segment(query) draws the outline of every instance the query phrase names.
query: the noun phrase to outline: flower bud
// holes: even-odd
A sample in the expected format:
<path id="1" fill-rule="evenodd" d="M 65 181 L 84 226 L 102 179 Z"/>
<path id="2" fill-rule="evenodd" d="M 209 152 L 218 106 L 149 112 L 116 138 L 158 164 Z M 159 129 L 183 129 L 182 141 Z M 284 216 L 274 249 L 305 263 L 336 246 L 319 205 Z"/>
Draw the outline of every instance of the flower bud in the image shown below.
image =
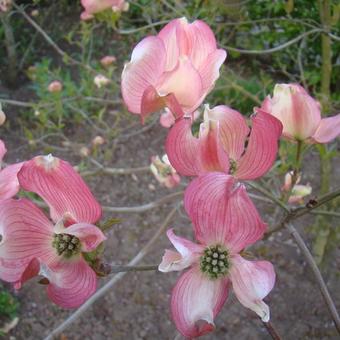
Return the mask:
<path id="1" fill-rule="evenodd" d="M 104 138 L 100 136 L 97 136 L 93 138 L 92 142 L 93 146 L 97 146 L 102 145 L 105 143 L 105 139 Z"/>
<path id="2" fill-rule="evenodd" d="M 101 66 L 107 67 L 114 63 L 115 61 L 116 63 L 116 57 L 114 56 L 107 56 L 103 57 L 100 61 L 100 63 L 103 65 Z"/>
<path id="3" fill-rule="evenodd" d="M 100 88 L 107 85 L 108 83 L 109 85 L 110 80 L 106 77 L 104 75 L 98 74 L 100 75 L 95 76 L 94 81 L 95 85 L 99 88 Z"/>
<path id="4" fill-rule="evenodd" d="M 158 182 L 162 185 L 168 188 L 172 188 L 178 185 L 180 181 L 180 177 L 177 173 L 175 169 L 171 166 L 169 161 L 167 155 L 163 155 L 162 160 L 158 156 L 154 156 L 151 158 L 152 162 L 150 166 L 150 169 L 153 174 Z"/>
<path id="5" fill-rule="evenodd" d="M 12 5 L 12 0 L 0 0 L 0 12 L 5 12 L 9 11 Z"/>
<path id="6" fill-rule="evenodd" d="M 57 81 L 52 81 L 48 86 L 48 91 L 52 93 L 56 93 L 61 91 L 63 87 L 61 82 L 56 80 Z"/>
<path id="7" fill-rule="evenodd" d="M 312 192 L 312 188 L 308 182 L 306 185 L 302 185 L 298 184 L 301 180 L 301 176 L 298 177 L 296 183 L 292 189 L 292 180 L 293 172 L 291 171 L 285 175 L 285 182 L 282 188 L 282 190 L 287 192 L 291 191 L 290 196 L 288 200 L 288 203 L 293 204 L 303 204 L 303 198 L 306 196 L 310 195 Z"/>
<path id="8" fill-rule="evenodd" d="M 31 11 L 31 16 L 33 17 L 37 17 L 39 15 L 39 11 L 36 9 Z"/>
<path id="9" fill-rule="evenodd" d="M 289 139 L 299 141 L 303 141 L 311 143 L 328 143 L 333 139 L 340 135 L 340 114 L 335 116 L 321 119 L 320 103 L 308 94 L 304 88 L 297 84 L 276 84 L 274 90 L 273 97 L 268 96 L 262 104 L 261 109 L 271 114 L 281 121 L 283 125 L 283 136 Z"/>
<path id="10" fill-rule="evenodd" d="M 81 157 L 88 157 L 90 155 L 90 151 L 88 147 L 87 147 L 84 146 L 80 148 L 79 153 Z"/>

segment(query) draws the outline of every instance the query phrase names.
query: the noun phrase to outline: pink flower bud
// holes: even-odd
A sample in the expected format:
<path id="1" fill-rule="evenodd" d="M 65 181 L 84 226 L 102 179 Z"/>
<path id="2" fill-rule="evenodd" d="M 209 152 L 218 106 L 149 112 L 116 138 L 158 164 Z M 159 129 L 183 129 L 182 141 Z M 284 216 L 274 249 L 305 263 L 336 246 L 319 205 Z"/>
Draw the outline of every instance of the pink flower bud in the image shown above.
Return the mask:
<path id="1" fill-rule="evenodd" d="M 114 56 L 107 56 L 103 57 L 100 61 L 101 65 L 105 67 L 109 66 L 115 62 L 116 62 L 116 57 Z"/>
<path id="2" fill-rule="evenodd" d="M 80 148 L 79 152 L 80 156 L 84 157 L 88 157 L 90 155 L 90 151 L 88 147 L 83 146 L 83 147 Z"/>
<path id="3" fill-rule="evenodd" d="M 151 160 L 152 160 L 152 162 L 150 166 L 150 169 L 153 174 L 158 182 L 162 185 L 168 188 L 172 188 L 178 185 L 180 181 L 180 177 L 176 172 L 176 171 L 171 165 L 168 159 L 167 155 L 163 155 L 162 160 L 157 156 L 153 156 Z"/>
<path id="4" fill-rule="evenodd" d="M 297 84 L 277 84 L 274 89 L 273 97 L 268 96 L 264 101 L 261 108 L 265 111 L 271 114 L 281 121 L 283 125 L 283 134 L 286 138 L 299 141 L 303 141 L 315 143 L 327 143 L 340 135 L 340 114 L 332 117 L 321 119 L 320 106 L 319 102 L 309 95 L 304 88 Z"/>
<path id="5" fill-rule="evenodd" d="M 288 203 L 293 204 L 303 204 L 303 198 L 306 196 L 310 195 L 312 192 L 312 188 L 310 184 L 308 182 L 306 185 L 302 185 L 298 184 L 301 180 L 301 176 L 298 176 L 296 183 L 292 189 L 292 180 L 293 172 L 291 171 L 285 175 L 285 181 L 282 190 L 287 192 L 291 191 L 290 198 L 289 196 Z"/>
<path id="6" fill-rule="evenodd" d="M 92 144 L 95 146 L 103 145 L 105 143 L 105 139 L 104 138 L 100 136 L 96 136 L 94 139 L 93 137 Z"/>
<path id="7" fill-rule="evenodd" d="M 0 12 L 5 12 L 9 11 L 12 5 L 12 0 L 0 0 Z"/>
<path id="8" fill-rule="evenodd" d="M 39 15 L 39 11 L 36 9 L 31 11 L 31 16 L 33 17 L 37 17 Z"/>
<path id="9" fill-rule="evenodd" d="M 62 83 L 61 82 L 56 80 L 57 81 L 52 81 L 48 86 L 48 91 L 52 93 L 56 93 L 61 91 L 63 87 Z"/>
<path id="10" fill-rule="evenodd" d="M 108 83 L 109 85 L 110 80 L 106 77 L 104 75 L 98 74 L 100 75 L 95 76 L 94 81 L 95 85 L 99 88 L 100 88 L 107 85 Z"/>

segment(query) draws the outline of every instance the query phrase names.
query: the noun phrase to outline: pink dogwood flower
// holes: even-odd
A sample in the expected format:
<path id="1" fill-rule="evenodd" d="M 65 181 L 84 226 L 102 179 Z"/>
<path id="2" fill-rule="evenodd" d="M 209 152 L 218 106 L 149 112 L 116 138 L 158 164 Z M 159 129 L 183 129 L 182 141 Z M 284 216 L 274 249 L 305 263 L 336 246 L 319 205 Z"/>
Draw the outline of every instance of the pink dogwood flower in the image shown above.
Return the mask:
<path id="1" fill-rule="evenodd" d="M 156 36 L 148 36 L 138 43 L 132 52 L 131 61 L 126 64 L 123 71 L 121 87 L 124 100 L 128 108 L 132 113 L 140 115 L 143 121 L 145 117 L 151 113 L 167 107 L 172 111 L 176 118 L 180 117 L 183 113 L 192 113 L 202 102 L 206 96 L 212 89 L 219 75 L 219 69 L 226 58 L 226 51 L 217 48 L 215 37 L 209 26 L 199 19 L 189 24 L 186 18 L 171 20 Z"/>
<path id="2" fill-rule="evenodd" d="M 261 108 L 267 112 L 270 113 L 281 121 L 283 125 L 283 136 L 291 140 L 304 141 L 310 143 L 327 143 L 331 141 L 335 138 L 340 135 L 340 114 L 330 117 L 321 119 L 320 106 L 319 102 L 309 95 L 304 88 L 297 84 L 276 84 L 274 90 L 273 97 L 268 96 L 264 101 Z"/>
<path id="3" fill-rule="evenodd" d="M 182 335 L 190 339 L 208 333 L 214 329 L 214 319 L 219 312 L 227 299 L 230 285 L 241 304 L 250 309 L 260 316 L 263 321 L 269 321 L 270 314 L 268 305 L 263 302 L 263 298 L 269 294 L 275 284 L 275 274 L 272 264 L 266 261 L 248 261 L 239 254 L 243 249 L 262 238 L 266 226 L 261 220 L 254 205 L 248 196 L 242 183 L 235 186 L 236 181 L 233 177 L 222 173 L 209 173 L 193 180 L 185 192 L 185 208 L 193 223 L 195 237 L 198 243 L 194 243 L 186 239 L 176 236 L 171 229 L 166 233 L 177 251 L 166 250 L 158 270 L 163 272 L 187 270 L 179 279 L 173 289 L 171 299 L 171 308 L 172 316 L 177 328 Z"/>
<path id="4" fill-rule="evenodd" d="M 90 297 L 96 291 L 96 274 L 90 267 L 81 253 L 92 252 L 105 238 L 102 231 L 93 224 L 101 218 L 101 208 L 86 185 L 69 163 L 50 155 L 36 157 L 24 164 L 18 175 L 21 188 L 39 195 L 49 207 L 51 220 L 35 205 L 27 199 L 3 201 L 0 206 L 0 230 L 2 237 L 0 248 L 0 276 L 3 280 L 14 283 L 15 288 L 19 289 L 25 281 L 37 275 L 42 275 L 47 286 L 47 294 L 53 302 L 65 308 L 76 308 Z"/>
<path id="5" fill-rule="evenodd" d="M 10 198 L 16 195 L 19 190 L 19 182 L 17 176 L 18 173 L 21 168 L 23 163 L 17 163 L 6 167 L 1 169 L 2 160 L 7 151 L 4 142 L 0 139 L 0 201 Z"/>
<path id="6" fill-rule="evenodd" d="M 115 12 L 122 11 L 127 11 L 129 7 L 129 4 L 124 0 L 81 0 L 81 3 L 85 10 L 81 14 L 81 19 L 84 20 L 88 20 L 93 18 L 95 14 L 99 13 L 107 9 L 113 8 L 111 9 Z"/>
<path id="7" fill-rule="evenodd" d="M 171 164 L 179 174 L 186 176 L 195 176 L 214 171 L 229 173 L 239 179 L 247 180 L 257 178 L 265 174 L 271 167 L 276 157 L 278 146 L 278 141 L 282 131 L 282 124 L 274 117 L 260 109 L 255 109 L 255 114 L 251 117 L 252 125 L 251 131 L 244 117 L 238 112 L 226 106 L 222 105 L 211 109 L 207 105 L 204 112 L 204 120 L 201 124 L 198 138 L 193 136 L 191 129 L 193 121 L 191 117 L 184 117 L 176 122 L 170 130 L 166 143 L 166 150 Z"/>

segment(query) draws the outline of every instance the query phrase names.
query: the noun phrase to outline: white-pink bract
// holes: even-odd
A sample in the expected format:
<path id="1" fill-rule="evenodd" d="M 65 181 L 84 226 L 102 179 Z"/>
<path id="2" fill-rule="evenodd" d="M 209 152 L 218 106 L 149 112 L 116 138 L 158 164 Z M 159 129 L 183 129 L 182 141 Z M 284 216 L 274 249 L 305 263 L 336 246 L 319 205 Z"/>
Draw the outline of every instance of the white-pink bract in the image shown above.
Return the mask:
<path id="1" fill-rule="evenodd" d="M 16 195 L 19 190 L 19 182 L 17 178 L 17 174 L 21 168 L 23 163 L 18 163 L 11 165 L 9 165 L 1 170 L 1 165 L 3 158 L 7 151 L 4 142 L 0 139 L 0 201 L 10 198 Z"/>
<path id="2" fill-rule="evenodd" d="M 107 9 L 111 8 L 115 12 L 122 11 L 126 11 L 128 8 L 128 4 L 126 1 L 122 0 L 81 0 L 81 3 L 85 10 L 81 14 L 81 19 L 84 20 L 92 19 L 94 16 L 94 14 L 99 13 Z"/>
<path id="3" fill-rule="evenodd" d="M 131 61 L 126 64 L 123 71 L 121 85 L 123 98 L 130 112 L 141 115 L 142 120 L 151 113 L 167 107 L 171 110 L 176 118 L 182 116 L 183 112 L 190 114 L 200 105 L 206 96 L 212 89 L 219 75 L 219 70 L 226 57 L 226 51 L 217 48 L 215 37 L 209 26 L 201 20 L 197 20 L 189 24 L 186 18 L 171 20 L 156 36 L 148 36 L 138 43 L 132 52 Z"/>
<path id="4" fill-rule="evenodd" d="M 11 199 L 0 202 L 0 231 L 2 238 L 0 245 L 0 278 L 8 282 L 12 282 L 17 289 L 21 287 L 24 282 L 38 274 L 48 280 L 47 291 L 49 298 L 55 303 L 65 308 L 73 308 L 77 307 L 87 300 L 96 290 L 96 274 L 90 267 L 81 253 L 92 252 L 105 238 L 100 229 L 94 225 L 101 217 L 101 208 L 86 185 L 69 163 L 50 155 L 36 157 L 29 161 L 24 163 L 18 175 L 20 186 L 25 190 L 39 195 L 49 207 L 51 220 L 34 204 L 27 199 L 15 200 Z"/>
<path id="5" fill-rule="evenodd" d="M 301 141 L 305 141 L 311 143 L 327 143 L 331 141 L 335 138 L 340 135 L 340 114 L 332 117 L 325 118 L 321 118 L 320 106 L 319 102 L 309 95 L 304 88 L 297 84 L 277 84 L 274 89 L 273 97 L 268 96 L 264 101 L 261 108 L 266 112 L 270 113 L 281 121 L 283 125 L 283 135 L 289 139 Z"/>
<path id="6" fill-rule="evenodd" d="M 173 188 L 177 186 L 180 182 L 180 177 L 177 173 L 175 169 L 170 165 L 167 155 L 163 155 L 162 159 L 160 159 L 158 155 L 152 157 L 151 162 L 150 169 L 153 174 L 157 180 L 161 185 L 163 185 L 168 188 Z"/>
<path id="7" fill-rule="evenodd" d="M 197 337 L 213 330 L 215 317 L 220 311 L 227 298 L 230 284 L 235 294 L 241 304 L 257 313 L 266 322 L 270 319 L 269 308 L 262 300 L 272 289 L 275 282 L 275 274 L 272 264 L 266 261 L 248 261 L 239 254 L 243 249 L 261 239 L 265 230 L 265 225 L 261 220 L 254 205 L 249 198 L 242 183 L 235 186 L 236 181 L 233 177 L 220 173 L 209 173 L 193 180 L 185 192 L 185 208 L 193 223 L 197 244 L 175 235 L 171 229 L 166 233 L 177 251 L 167 250 L 158 269 L 163 272 L 187 270 L 178 280 L 172 292 L 171 301 L 172 316 L 177 328 L 184 337 L 191 338 Z"/>
<path id="8" fill-rule="evenodd" d="M 238 112 L 224 105 L 220 105 L 210 109 L 207 105 L 204 114 L 204 121 L 201 125 L 198 138 L 193 136 L 191 128 L 194 120 L 190 117 L 184 117 L 180 119 L 172 126 L 167 137 L 166 146 L 166 151 L 171 164 L 179 174 L 186 176 L 195 176 L 214 171 L 218 171 L 232 174 L 236 178 L 245 180 L 258 178 L 265 174 L 272 166 L 277 154 L 278 143 L 282 130 L 282 125 L 279 120 L 259 108 L 251 118 L 252 126 L 251 132 L 245 118 Z"/>
<path id="9" fill-rule="evenodd" d="M 292 184 L 293 172 L 291 171 L 285 175 L 285 181 L 282 190 L 290 193 L 289 200 L 288 198 L 288 203 L 293 204 L 303 204 L 304 202 L 304 197 L 310 195 L 312 192 L 312 188 L 310 184 L 308 183 L 305 185 L 299 184 L 302 176 L 298 176 L 296 183 L 292 189 Z"/>
<path id="10" fill-rule="evenodd" d="M 6 116 L 2 109 L 1 102 L 0 105 L 0 126 L 4 124 L 6 120 Z M 0 161 L 1 163 L 1 159 Z"/>

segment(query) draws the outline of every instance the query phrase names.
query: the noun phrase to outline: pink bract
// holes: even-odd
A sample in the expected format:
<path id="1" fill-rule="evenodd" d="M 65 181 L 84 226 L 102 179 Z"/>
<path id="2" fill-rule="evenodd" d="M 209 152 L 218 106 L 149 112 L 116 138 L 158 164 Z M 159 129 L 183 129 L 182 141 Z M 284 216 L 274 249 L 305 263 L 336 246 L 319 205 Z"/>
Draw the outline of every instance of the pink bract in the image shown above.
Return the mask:
<path id="1" fill-rule="evenodd" d="M 217 48 L 215 37 L 209 26 L 199 19 L 189 24 L 186 18 L 180 18 L 172 21 L 163 28 L 157 36 L 149 36 L 143 39 L 133 50 L 130 62 L 125 65 L 122 75 L 122 92 L 124 100 L 128 108 L 132 113 L 141 115 L 142 121 L 148 115 L 165 107 L 169 108 L 177 119 L 185 113 L 192 113 L 202 102 L 213 87 L 216 80 L 219 76 L 219 69 L 226 57 L 226 51 Z"/>
<path id="2" fill-rule="evenodd" d="M 204 121 L 201 125 L 198 138 L 194 137 L 191 130 L 193 121 L 190 117 L 184 117 L 176 122 L 169 132 L 166 143 L 166 150 L 171 164 L 181 175 L 190 176 L 195 176 L 214 171 L 218 171 L 232 174 L 236 178 L 245 180 L 258 178 L 267 172 L 271 167 L 276 157 L 278 146 L 278 140 L 281 135 L 282 125 L 279 120 L 260 109 L 256 109 L 256 113 L 251 117 L 252 125 L 251 133 L 247 125 L 246 119 L 238 112 L 226 106 L 222 105 L 211 109 L 206 106 L 204 114 Z"/>
<path id="3" fill-rule="evenodd" d="M 162 159 L 160 159 L 158 155 L 157 156 L 153 156 L 151 159 L 150 169 L 153 174 L 159 183 L 170 189 L 176 187 L 180 182 L 180 177 L 176 172 L 176 171 L 170 164 L 167 155 L 163 155 Z"/>
<path id="4" fill-rule="evenodd" d="M 50 206 L 51 222 L 40 209 L 27 199 L 3 201 L 0 207 L 0 221 L 2 240 L 0 247 L 0 278 L 13 284 L 18 290 L 25 281 L 37 275 L 45 277 L 48 281 L 47 292 L 50 299 L 55 303 L 65 308 L 73 308 L 77 307 L 87 300 L 96 290 L 96 273 L 92 270 L 83 257 L 82 253 L 93 251 L 105 238 L 101 230 L 93 224 L 101 217 L 101 208 L 86 185 L 69 163 L 50 155 L 48 156 L 38 156 L 24 164 L 18 175 L 21 187 L 37 194 Z"/>
<path id="5" fill-rule="evenodd" d="M 304 88 L 297 84 L 277 84 L 274 89 L 273 97 L 268 96 L 262 104 L 262 109 L 279 119 L 283 125 L 283 135 L 289 139 L 314 143 L 327 143 L 340 135 L 340 114 L 327 118 L 321 118 L 320 106 L 319 102 L 309 95 Z"/>
<path id="6" fill-rule="evenodd" d="M 17 178 L 17 175 L 22 166 L 23 163 L 18 163 L 11 165 L 9 165 L 1 170 L 1 163 L 3 158 L 7 151 L 4 142 L 0 139 L 0 201 L 10 198 L 16 195 L 19 190 L 19 182 Z"/>
<path id="7" fill-rule="evenodd" d="M 275 274 L 272 264 L 266 261 L 248 261 L 239 254 L 243 249 L 261 239 L 266 227 L 260 218 L 255 207 L 249 198 L 243 185 L 237 183 L 233 177 L 220 173 L 209 173 L 193 180 L 185 192 L 185 208 L 193 223 L 197 244 L 175 235 L 172 230 L 168 230 L 168 237 L 178 252 L 167 249 L 158 270 L 165 272 L 182 270 L 189 268 L 179 279 L 172 292 L 171 301 L 172 316 L 177 328 L 183 336 L 190 339 L 208 333 L 214 329 L 214 319 L 221 309 L 227 298 L 230 284 L 241 304 L 257 313 L 265 322 L 269 321 L 270 315 L 268 306 L 263 302 L 263 298 L 269 294 L 275 284 Z"/>

